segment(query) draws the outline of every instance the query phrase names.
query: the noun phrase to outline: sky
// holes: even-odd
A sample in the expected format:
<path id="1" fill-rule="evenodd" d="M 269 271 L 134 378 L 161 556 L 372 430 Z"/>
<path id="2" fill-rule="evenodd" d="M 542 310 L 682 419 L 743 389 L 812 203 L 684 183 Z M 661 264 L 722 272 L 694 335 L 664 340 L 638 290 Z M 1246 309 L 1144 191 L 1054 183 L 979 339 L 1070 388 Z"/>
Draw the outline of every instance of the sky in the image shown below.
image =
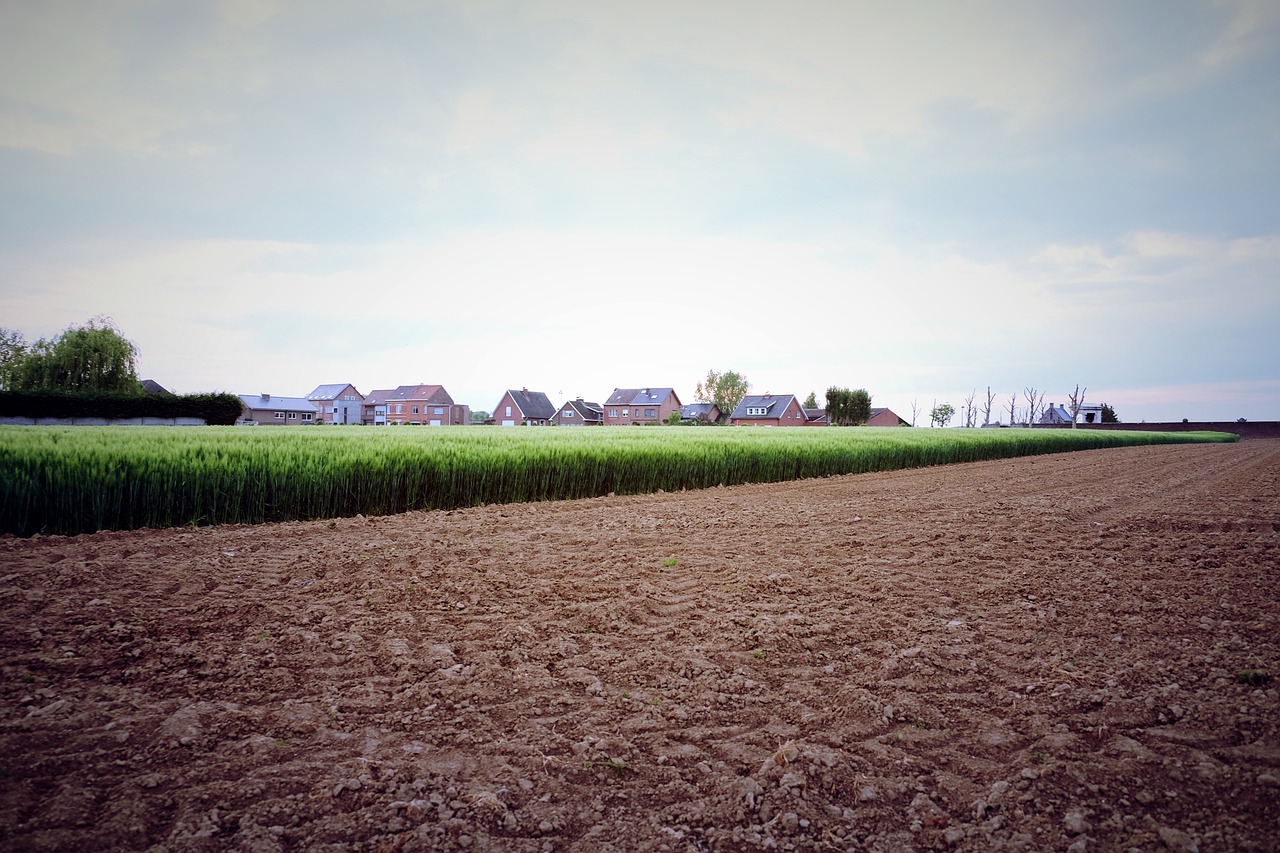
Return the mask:
<path id="1" fill-rule="evenodd" d="M 1109 403 L 1122 421 L 1280 419 L 1280 4 L 1270 0 L 938 0 L 801 0 L 644 0 L 190 0 L 8 0 L 0 5 L 0 324 L 34 340 L 106 315 L 139 347 L 138 373 L 178 393 L 217 391 L 302 397 L 320 384 L 352 382 L 362 393 L 414 383 L 441 383 L 457 402 L 491 411 L 507 387 L 603 401 L 615 387 L 672 387 L 686 403 L 709 370 L 743 373 L 755 392 L 823 397 L 827 387 L 866 388 L 874 403 L 927 426 L 932 406 L 994 396 L 992 421 L 1033 388 L 1050 404 L 1084 388 L 1086 404 Z"/>

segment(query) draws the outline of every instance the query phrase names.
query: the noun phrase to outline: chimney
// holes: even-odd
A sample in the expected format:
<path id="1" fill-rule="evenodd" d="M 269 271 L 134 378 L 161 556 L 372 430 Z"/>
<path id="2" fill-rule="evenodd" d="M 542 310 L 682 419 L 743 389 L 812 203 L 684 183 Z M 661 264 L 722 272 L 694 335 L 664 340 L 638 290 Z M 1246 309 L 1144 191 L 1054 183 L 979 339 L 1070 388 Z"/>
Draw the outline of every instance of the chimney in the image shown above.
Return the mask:
<path id="1" fill-rule="evenodd" d="M 268 393 L 262 393 L 261 396 L 261 400 L 264 401 L 269 401 L 270 399 L 270 394 Z"/>

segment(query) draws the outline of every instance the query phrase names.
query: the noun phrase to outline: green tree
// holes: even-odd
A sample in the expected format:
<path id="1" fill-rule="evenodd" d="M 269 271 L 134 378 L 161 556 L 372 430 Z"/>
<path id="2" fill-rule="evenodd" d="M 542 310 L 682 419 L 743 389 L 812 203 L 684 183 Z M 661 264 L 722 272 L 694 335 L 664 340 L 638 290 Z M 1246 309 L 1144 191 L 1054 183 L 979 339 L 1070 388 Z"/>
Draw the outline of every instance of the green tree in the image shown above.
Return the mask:
<path id="1" fill-rule="evenodd" d="M 864 425 L 871 418 L 871 395 L 864 389 L 849 390 L 832 386 L 826 390 L 826 410 L 830 424 L 845 426 Z"/>
<path id="2" fill-rule="evenodd" d="M 71 326 L 53 340 L 40 339 L 15 358 L 5 363 L 3 379 L 6 389 L 18 391 L 44 391 L 142 393 L 136 372 L 137 346 L 125 338 L 109 318 L 95 317 L 82 326 Z"/>
<path id="3" fill-rule="evenodd" d="M 810 393 L 801 406 L 807 409 L 814 409 L 819 408 L 816 398 L 816 393 L 812 391 Z"/>
<path id="4" fill-rule="evenodd" d="M 714 403 L 721 413 L 726 415 L 732 413 L 750 390 L 751 386 L 746 377 L 734 371 L 719 372 L 709 369 L 705 382 L 698 382 L 695 391 L 695 398 L 700 403 Z"/>
<path id="5" fill-rule="evenodd" d="M 1118 423 L 1120 422 L 1113 408 L 1108 404 L 1103 403 L 1101 409 L 1101 423 Z"/>
<path id="6" fill-rule="evenodd" d="M 10 372 L 26 354 L 28 350 L 28 346 L 24 336 L 20 331 L 0 327 L 0 390 L 12 390 Z"/>
<path id="7" fill-rule="evenodd" d="M 955 413 L 955 408 L 949 403 L 945 402 L 941 404 L 935 405 L 931 411 L 931 425 L 945 428 Z"/>

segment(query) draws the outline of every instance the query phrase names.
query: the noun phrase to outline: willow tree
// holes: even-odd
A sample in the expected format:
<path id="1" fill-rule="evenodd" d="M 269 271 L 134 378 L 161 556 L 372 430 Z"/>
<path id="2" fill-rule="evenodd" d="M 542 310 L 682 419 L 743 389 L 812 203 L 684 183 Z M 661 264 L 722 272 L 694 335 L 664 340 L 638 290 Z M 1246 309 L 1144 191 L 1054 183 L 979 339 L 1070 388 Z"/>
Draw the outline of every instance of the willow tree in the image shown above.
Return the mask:
<path id="1" fill-rule="evenodd" d="M 5 364 L 4 386 L 9 390 L 34 392 L 47 391 L 62 391 L 78 393 L 140 393 L 141 389 L 136 372 L 137 346 L 125 338 L 109 318 L 95 317 L 82 326 L 71 326 L 53 340 L 40 339 Z"/>

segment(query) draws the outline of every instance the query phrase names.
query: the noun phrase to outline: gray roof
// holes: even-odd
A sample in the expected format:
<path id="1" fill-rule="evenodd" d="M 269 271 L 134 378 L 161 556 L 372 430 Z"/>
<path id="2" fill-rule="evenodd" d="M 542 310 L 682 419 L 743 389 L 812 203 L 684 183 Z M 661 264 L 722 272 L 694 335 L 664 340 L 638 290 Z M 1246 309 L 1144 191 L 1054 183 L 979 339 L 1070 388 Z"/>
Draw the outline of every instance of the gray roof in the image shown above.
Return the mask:
<path id="1" fill-rule="evenodd" d="M 601 404 L 578 399 L 574 400 L 566 401 L 565 406 L 573 408 L 581 416 L 583 420 L 602 420 L 603 416 L 603 407 Z"/>
<path id="2" fill-rule="evenodd" d="M 716 405 L 713 403 L 695 403 L 682 406 L 681 411 L 681 416 L 687 418 L 696 417 L 700 415 L 710 415 L 711 409 Z"/>
<path id="3" fill-rule="evenodd" d="M 510 395 L 525 419 L 548 420 L 554 417 L 558 409 L 551 402 L 545 393 L 523 389 L 517 390 L 509 389 L 506 393 Z"/>
<path id="4" fill-rule="evenodd" d="M 1070 423 L 1072 419 L 1070 413 L 1063 407 L 1050 405 L 1041 416 L 1039 423 L 1045 424 L 1054 423 Z"/>
<path id="5" fill-rule="evenodd" d="M 731 414 L 731 420 L 758 418 L 762 417 L 771 418 L 781 417 L 791 400 L 795 399 L 794 395 L 746 395 Z M 765 407 L 768 411 L 766 415 L 750 415 L 746 413 L 747 408 Z"/>
<path id="6" fill-rule="evenodd" d="M 167 395 L 171 393 L 157 382 L 151 379 L 144 379 L 141 384 L 145 393 L 152 394 L 162 394 Z"/>
<path id="7" fill-rule="evenodd" d="M 382 405 L 386 403 L 389 397 L 395 393 L 397 389 L 378 389 L 372 391 L 365 397 L 364 401 L 366 405 Z"/>
<path id="8" fill-rule="evenodd" d="M 306 398 L 310 400 L 334 400 L 338 398 L 346 388 L 351 387 L 356 394 L 361 394 L 351 383 L 339 383 L 335 384 L 323 384 L 316 387 Z M 360 395 L 362 399 L 364 395 Z"/>
<path id="9" fill-rule="evenodd" d="M 638 406 L 645 405 L 657 405 L 662 403 L 675 392 L 669 387 L 647 387 L 649 388 L 630 389 L 615 388 L 605 405 L 609 406 L 618 405 Z"/>
<path id="10" fill-rule="evenodd" d="M 804 408 L 803 411 L 808 421 L 827 419 L 828 417 L 825 408 Z M 873 410 L 873 416 L 875 411 Z"/>
<path id="11" fill-rule="evenodd" d="M 242 394 L 238 396 L 246 408 L 252 411 L 289 411 L 318 412 L 317 408 L 309 399 L 297 397 L 284 397 L 273 395 L 265 395 Z"/>

